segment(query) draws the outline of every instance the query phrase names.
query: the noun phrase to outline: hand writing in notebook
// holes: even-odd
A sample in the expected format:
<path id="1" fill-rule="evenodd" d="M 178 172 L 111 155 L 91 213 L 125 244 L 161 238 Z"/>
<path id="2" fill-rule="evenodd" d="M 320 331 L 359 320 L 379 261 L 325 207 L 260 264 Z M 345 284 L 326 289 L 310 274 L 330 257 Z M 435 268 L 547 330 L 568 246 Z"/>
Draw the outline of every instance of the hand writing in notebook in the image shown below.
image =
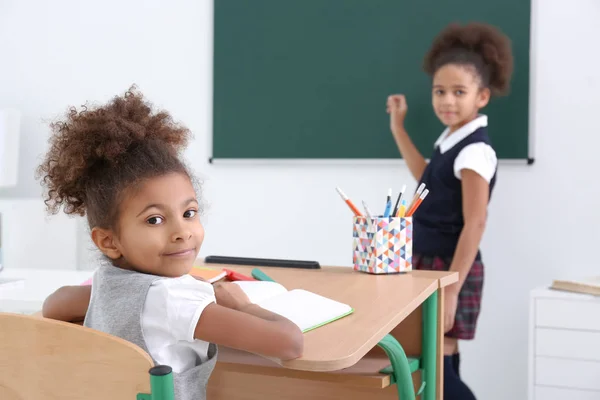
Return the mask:
<path id="1" fill-rule="evenodd" d="M 217 304 L 232 309 L 239 310 L 244 307 L 251 304 L 250 300 L 247 294 L 243 291 L 241 287 L 232 283 L 226 282 L 218 283 L 213 285 Z"/>

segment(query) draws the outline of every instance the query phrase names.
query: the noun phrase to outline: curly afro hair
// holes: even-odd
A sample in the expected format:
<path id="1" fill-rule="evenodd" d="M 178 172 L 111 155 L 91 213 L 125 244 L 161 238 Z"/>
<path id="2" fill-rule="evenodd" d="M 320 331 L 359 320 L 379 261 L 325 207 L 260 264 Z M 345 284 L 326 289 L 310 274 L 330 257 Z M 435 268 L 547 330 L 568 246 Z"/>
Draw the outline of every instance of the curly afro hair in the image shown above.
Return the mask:
<path id="1" fill-rule="evenodd" d="M 83 106 L 81 111 L 71 107 L 62 121 L 51 123 L 52 134 L 49 140 L 50 147 L 42 163 L 37 169 L 37 177 L 46 188 L 45 203 L 49 212 L 54 215 L 63 207 L 66 214 L 87 215 L 89 227 L 116 228 L 119 205 L 126 192 L 144 180 L 171 173 L 182 173 L 193 179 L 187 168 L 179 158 L 179 154 L 187 144 L 190 134 L 188 129 L 174 122 L 166 111 L 153 112 L 152 105 L 145 101 L 133 85 L 124 95 L 115 97 L 105 105 L 91 108 Z"/>
<path id="2" fill-rule="evenodd" d="M 466 25 L 450 24 L 436 37 L 424 60 L 424 70 L 432 77 L 440 67 L 449 64 L 467 65 L 474 68 L 480 80 L 483 87 L 489 88 L 493 95 L 502 95 L 507 93 L 513 69 L 513 59 L 510 39 L 495 27 L 486 24 L 476 23 L 471 23 Z"/>

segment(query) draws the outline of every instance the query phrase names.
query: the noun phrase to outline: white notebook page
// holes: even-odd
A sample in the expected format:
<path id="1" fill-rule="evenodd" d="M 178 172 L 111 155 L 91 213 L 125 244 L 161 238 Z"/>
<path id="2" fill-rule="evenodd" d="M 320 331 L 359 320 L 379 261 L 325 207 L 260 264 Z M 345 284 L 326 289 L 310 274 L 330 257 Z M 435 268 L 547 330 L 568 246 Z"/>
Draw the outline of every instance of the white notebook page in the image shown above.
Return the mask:
<path id="1" fill-rule="evenodd" d="M 264 300 L 258 303 L 261 307 L 265 309 L 283 316 L 295 323 L 303 332 L 313 329 L 327 322 L 331 321 L 348 314 L 353 311 L 350 306 L 316 294 L 300 289 L 295 289 Z"/>

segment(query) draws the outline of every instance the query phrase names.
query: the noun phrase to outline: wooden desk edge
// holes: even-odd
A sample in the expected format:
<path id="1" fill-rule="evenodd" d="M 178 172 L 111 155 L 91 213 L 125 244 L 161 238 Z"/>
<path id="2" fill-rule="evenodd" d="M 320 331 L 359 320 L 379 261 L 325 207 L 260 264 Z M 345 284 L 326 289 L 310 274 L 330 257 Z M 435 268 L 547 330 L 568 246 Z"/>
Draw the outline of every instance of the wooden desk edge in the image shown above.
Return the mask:
<path id="1" fill-rule="evenodd" d="M 458 282 L 458 272 L 444 271 L 435 271 L 413 270 L 407 273 L 417 277 L 424 277 L 437 279 L 439 282 L 439 287 L 442 288 Z M 202 266 L 216 268 L 233 268 L 237 267 L 248 268 L 265 268 L 267 271 L 274 268 L 286 270 L 303 270 L 300 269 L 285 267 L 268 267 L 257 265 L 232 265 L 228 264 L 206 263 L 203 258 L 198 258 L 194 264 L 196 266 Z M 352 272 L 355 270 L 350 266 L 321 266 L 321 269 L 304 269 L 304 271 L 311 272 L 328 271 L 337 271 L 342 270 Z"/>
<path id="2" fill-rule="evenodd" d="M 458 272 L 454 272 L 450 275 L 446 276 L 439 279 L 440 286 L 438 287 L 442 288 L 458 282 L 459 278 L 459 274 Z"/>
<path id="3" fill-rule="evenodd" d="M 459 281 L 459 276 L 458 272 L 444 271 L 428 271 L 416 270 L 411 272 L 415 277 L 427 277 L 429 278 L 434 277 L 438 280 L 439 284 L 439 288 L 443 288 L 455 283 Z"/>
<path id="4" fill-rule="evenodd" d="M 355 352 L 345 357 L 324 361 L 307 360 L 302 358 L 288 361 L 276 362 L 283 367 L 289 369 L 305 371 L 322 372 L 333 372 L 348 368 L 356 364 L 388 334 L 408 316 L 413 312 L 433 293 L 439 288 L 439 279 L 432 279 L 430 285 L 422 292 L 420 296 L 414 298 L 412 302 L 387 323 L 374 335 L 370 339 L 358 347 Z"/>
<path id="5" fill-rule="evenodd" d="M 215 368 L 223 371 L 253 375 L 258 375 L 289 378 L 315 381 L 343 383 L 358 387 L 364 387 L 382 389 L 391 385 L 390 375 L 380 374 L 378 370 L 371 373 L 359 374 L 345 373 L 342 371 L 308 371 L 272 366 L 274 367 L 252 364 L 242 364 L 231 362 L 218 361 Z M 381 367 L 385 368 L 389 363 Z"/>

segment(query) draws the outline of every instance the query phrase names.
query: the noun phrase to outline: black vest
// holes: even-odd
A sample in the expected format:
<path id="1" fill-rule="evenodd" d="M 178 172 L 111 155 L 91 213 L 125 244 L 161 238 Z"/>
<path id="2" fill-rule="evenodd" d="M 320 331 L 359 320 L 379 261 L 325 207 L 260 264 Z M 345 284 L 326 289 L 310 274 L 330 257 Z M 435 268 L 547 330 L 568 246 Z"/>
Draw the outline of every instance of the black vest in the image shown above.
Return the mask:
<path id="1" fill-rule="evenodd" d="M 442 154 L 438 145 L 421 178 L 421 183 L 425 183 L 430 192 L 414 214 L 413 243 L 413 254 L 431 256 L 452 257 L 456 249 L 460 234 L 464 225 L 462 202 L 461 180 L 454 175 L 454 163 L 461 150 L 471 144 L 482 142 L 491 145 L 486 127 L 481 127 Z M 496 172 L 490 182 L 490 198 L 496 179 Z M 479 251 L 476 259 L 480 258 Z"/>

